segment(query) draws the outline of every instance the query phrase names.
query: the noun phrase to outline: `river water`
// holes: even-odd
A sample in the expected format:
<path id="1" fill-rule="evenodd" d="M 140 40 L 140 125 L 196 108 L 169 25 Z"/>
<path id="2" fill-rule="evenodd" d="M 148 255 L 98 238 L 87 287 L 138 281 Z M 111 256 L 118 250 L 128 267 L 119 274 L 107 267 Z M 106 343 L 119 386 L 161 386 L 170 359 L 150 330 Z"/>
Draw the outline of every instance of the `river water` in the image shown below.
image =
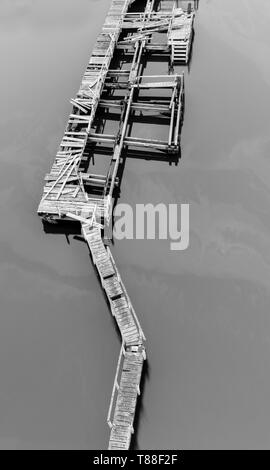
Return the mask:
<path id="1" fill-rule="evenodd" d="M 121 202 L 139 203 L 190 203 L 190 247 L 185 252 L 170 252 L 169 241 L 116 241 L 112 249 L 128 291 L 147 336 L 148 366 L 135 445 L 141 449 L 184 448 L 270 448 L 269 406 L 270 402 L 270 224 L 269 219 L 270 197 L 269 129 L 270 119 L 270 31 L 270 5 L 268 0 L 201 0 L 195 26 L 196 32 L 191 67 L 186 72 L 186 107 L 182 144 L 182 160 L 177 167 L 163 163 L 128 160 L 122 184 Z M 0 140 L 1 144 L 0 201 L 1 230 L 0 235 L 0 449 L 85 449 L 106 448 L 108 436 L 106 417 L 120 344 L 85 245 L 72 236 L 45 234 L 36 212 L 42 189 L 43 179 L 51 164 L 70 109 L 68 98 L 75 95 L 90 52 L 110 4 L 110 0 L 1 0 L 0 54 L 2 63 L 0 81 Z"/>

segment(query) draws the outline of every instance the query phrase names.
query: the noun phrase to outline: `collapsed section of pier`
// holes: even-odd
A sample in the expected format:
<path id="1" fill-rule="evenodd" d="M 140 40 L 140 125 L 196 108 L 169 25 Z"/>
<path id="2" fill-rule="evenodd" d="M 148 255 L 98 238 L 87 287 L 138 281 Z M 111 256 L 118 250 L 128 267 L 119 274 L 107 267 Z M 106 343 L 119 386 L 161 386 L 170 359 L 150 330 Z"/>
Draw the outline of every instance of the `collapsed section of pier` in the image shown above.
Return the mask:
<path id="1" fill-rule="evenodd" d="M 110 249 L 103 244 L 104 228 L 109 225 L 112 215 L 112 207 L 120 186 L 120 170 L 125 158 L 154 158 L 158 160 L 176 163 L 180 157 L 181 147 L 181 127 L 183 122 L 185 89 L 183 73 L 174 74 L 174 66 L 178 64 L 187 65 L 190 59 L 193 34 L 194 13 L 199 1 L 144 0 L 140 2 L 129 0 L 113 0 L 101 33 L 98 37 L 87 66 L 77 95 L 71 101 L 72 108 L 64 134 L 50 171 L 45 177 L 45 184 L 38 212 L 45 222 L 54 223 L 77 220 L 81 225 L 82 234 L 87 243 L 102 286 L 105 292 L 113 315 L 121 333 L 122 343 L 108 414 L 108 423 L 111 429 L 109 449 L 128 449 L 130 445 L 144 361 L 146 357 L 144 334 L 115 263 Z M 167 126 L 167 139 L 163 140 L 133 135 L 132 124 L 139 121 L 149 126 L 154 119 Z M 145 75 L 146 62 L 159 60 L 168 60 L 168 75 Z M 95 172 L 95 159 L 105 158 L 106 171 L 100 174 Z M 106 123 L 109 119 L 116 123 L 116 130 L 113 134 L 106 132 Z"/>
<path id="2" fill-rule="evenodd" d="M 162 56 L 168 56 L 172 63 L 176 61 L 186 64 L 189 60 L 193 29 L 194 12 L 190 7 L 188 12 L 176 7 L 176 3 L 167 1 L 157 2 L 160 7 L 158 11 L 154 10 L 154 0 L 147 1 L 144 11 L 137 12 L 129 9 L 134 3 L 129 0 L 113 0 L 101 34 L 98 37 L 76 97 L 71 100 L 72 108 L 64 134 L 50 172 L 46 175 L 43 196 L 38 208 L 39 215 L 50 221 L 66 219 L 68 211 L 88 218 L 95 210 L 97 215 L 108 220 L 114 192 L 119 184 L 117 173 L 124 153 L 130 157 L 139 158 L 155 152 L 160 159 L 179 158 L 184 104 L 184 75 L 148 76 L 144 74 L 145 61 L 154 60 L 159 61 Z M 158 118 L 168 125 L 168 135 L 167 140 L 144 138 L 130 134 L 130 127 L 135 120 L 146 121 L 150 117 Z M 106 157 L 106 172 L 102 174 L 95 174 L 94 158 Z M 105 120 L 110 118 L 119 123 L 114 135 L 104 132 Z M 172 10 L 167 10 L 169 3 Z M 163 37 L 163 42 L 156 38 Z"/>

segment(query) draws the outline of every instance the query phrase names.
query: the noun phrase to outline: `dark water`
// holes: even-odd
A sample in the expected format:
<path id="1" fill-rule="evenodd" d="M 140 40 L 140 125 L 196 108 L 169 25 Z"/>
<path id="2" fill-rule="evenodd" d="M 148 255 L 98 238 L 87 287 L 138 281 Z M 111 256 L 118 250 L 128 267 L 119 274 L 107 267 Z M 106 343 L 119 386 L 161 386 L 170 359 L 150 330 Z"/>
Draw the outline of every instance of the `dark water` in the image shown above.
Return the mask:
<path id="1" fill-rule="evenodd" d="M 113 251 L 148 340 L 149 371 L 146 379 L 137 438 L 139 448 L 270 448 L 270 320 L 270 228 L 269 215 L 270 201 L 269 124 L 270 94 L 269 33 L 270 7 L 268 0 L 201 0 L 190 72 L 186 77 L 186 111 L 183 132 L 183 158 L 178 168 L 160 163 L 129 160 L 126 165 L 121 202 L 178 202 L 191 204 L 191 245 L 186 252 L 170 252 L 168 241 L 116 241 Z M 45 234 L 35 212 L 41 195 L 43 175 L 48 171 L 65 125 L 69 110 L 68 98 L 76 93 L 92 46 L 111 0 L 3 0 L 1 4 L 0 52 L 2 64 L 0 79 L 1 116 L 0 121 L 1 154 L 0 195 L 1 230 L 0 235 L 0 448 L 106 448 L 108 435 L 106 416 L 119 348 L 119 342 L 98 282 L 90 263 L 86 246 L 71 236 L 69 245 L 64 236 Z"/>

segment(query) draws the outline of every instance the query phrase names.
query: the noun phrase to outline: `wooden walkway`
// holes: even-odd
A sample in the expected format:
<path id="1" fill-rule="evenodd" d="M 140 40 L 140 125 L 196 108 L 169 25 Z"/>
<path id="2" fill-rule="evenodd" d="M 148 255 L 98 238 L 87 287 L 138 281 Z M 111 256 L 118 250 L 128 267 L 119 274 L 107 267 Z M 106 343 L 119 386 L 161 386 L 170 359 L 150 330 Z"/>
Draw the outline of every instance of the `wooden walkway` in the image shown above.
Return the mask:
<path id="1" fill-rule="evenodd" d="M 107 296 L 111 309 L 112 314 L 115 318 L 122 336 L 123 341 L 127 347 L 142 344 L 145 338 L 141 327 L 131 303 L 124 285 L 116 266 L 109 247 L 105 248 L 102 238 L 100 228 L 91 227 L 90 225 L 82 224 L 82 233 L 89 246 L 93 262 L 98 272 L 102 286 Z"/>
<path id="2" fill-rule="evenodd" d="M 144 333 L 109 248 L 103 244 L 104 232 L 111 219 L 115 194 L 120 184 L 120 169 L 125 156 L 149 158 L 155 151 L 154 158 L 169 162 L 178 160 L 181 149 L 181 130 L 184 112 L 184 73 L 174 73 L 173 66 L 179 64 L 187 64 L 190 58 L 193 33 L 194 13 L 198 0 L 189 1 L 147 0 L 144 12 L 133 12 L 131 0 L 113 0 L 103 27 L 94 47 L 77 94 L 71 101 L 72 108 L 64 134 L 50 171 L 45 177 L 45 184 L 38 212 L 44 221 L 56 223 L 75 220 L 81 224 L 82 234 L 87 243 L 103 289 L 122 338 L 122 343 L 108 413 L 108 423 L 110 430 L 109 449 L 128 449 L 131 441 L 144 361 L 146 357 Z M 168 128 L 168 137 L 164 140 L 134 136 L 131 131 L 132 125 L 136 120 L 150 124 L 156 119 Z M 149 60 L 160 60 L 161 56 L 168 61 L 168 75 L 144 75 L 144 65 Z M 96 174 L 93 170 L 95 155 L 102 155 L 110 161 L 105 174 Z M 116 119 L 117 130 L 114 136 L 103 131 L 109 119 Z M 155 42 L 160 35 L 167 40 Z"/>
<path id="3" fill-rule="evenodd" d="M 144 360 L 146 356 L 144 344 L 145 338 L 144 334 L 119 273 L 109 248 L 106 249 L 103 242 L 100 229 L 87 224 L 82 224 L 82 233 L 89 247 L 93 262 L 98 272 L 101 284 L 105 292 L 111 308 L 111 312 L 116 321 L 122 337 L 122 343 L 112 394 L 108 417 L 108 423 L 111 429 L 111 434 L 109 444 L 109 449 L 128 449 L 133 431 L 133 425 L 136 409 L 137 397 L 140 393 L 140 384 Z"/>
<path id="4" fill-rule="evenodd" d="M 108 450 L 114 450 L 121 449 L 125 450 L 129 449 L 132 435 L 134 431 L 133 425 L 137 402 L 138 395 L 140 395 L 140 383 L 142 374 L 143 364 L 145 357 L 145 351 L 142 346 L 126 352 L 123 345 L 120 352 L 117 370 L 115 378 L 109 411 L 107 420 L 111 430 Z"/>

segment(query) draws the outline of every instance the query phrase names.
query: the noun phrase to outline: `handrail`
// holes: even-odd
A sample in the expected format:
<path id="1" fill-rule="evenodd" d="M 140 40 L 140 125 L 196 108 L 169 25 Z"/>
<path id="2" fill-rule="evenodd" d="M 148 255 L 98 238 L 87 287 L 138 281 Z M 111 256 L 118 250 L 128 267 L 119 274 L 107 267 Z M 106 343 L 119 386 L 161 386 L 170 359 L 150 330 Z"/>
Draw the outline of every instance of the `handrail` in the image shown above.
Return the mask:
<path id="1" fill-rule="evenodd" d="M 112 392 L 110 402 L 107 418 L 107 422 L 110 427 L 112 427 L 112 423 L 111 420 L 113 404 L 114 399 L 116 390 L 118 390 L 118 380 L 117 380 L 119 375 L 121 363 L 121 361 L 124 356 L 124 343 L 122 343 L 121 347 L 117 364 L 117 367 L 114 380 Z"/>

